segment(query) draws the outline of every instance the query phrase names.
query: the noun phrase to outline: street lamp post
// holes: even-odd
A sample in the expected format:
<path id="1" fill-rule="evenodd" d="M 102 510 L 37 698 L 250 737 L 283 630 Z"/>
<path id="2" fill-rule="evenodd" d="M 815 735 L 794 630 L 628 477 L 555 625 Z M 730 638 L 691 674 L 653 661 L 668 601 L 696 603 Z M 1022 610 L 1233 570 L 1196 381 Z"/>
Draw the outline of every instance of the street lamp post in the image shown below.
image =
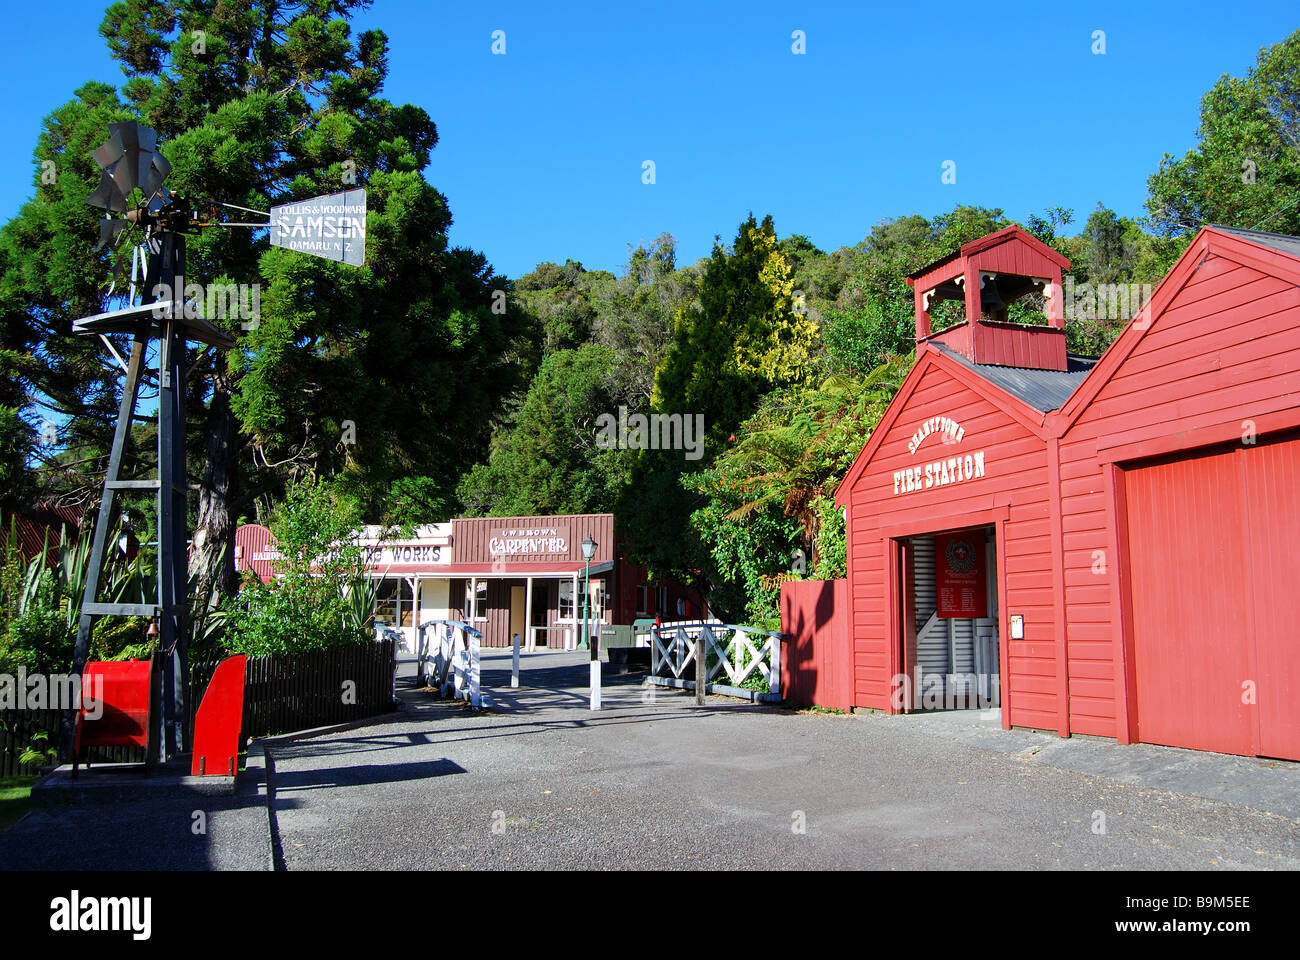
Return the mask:
<path id="1" fill-rule="evenodd" d="M 590 563 L 596 552 L 598 545 L 589 532 L 581 545 L 582 555 L 585 563 L 584 572 L 583 637 L 587 643 L 590 653 L 590 710 L 600 710 L 600 688 L 601 678 L 598 631 L 594 637 L 590 627 L 590 599 L 589 576 Z"/>

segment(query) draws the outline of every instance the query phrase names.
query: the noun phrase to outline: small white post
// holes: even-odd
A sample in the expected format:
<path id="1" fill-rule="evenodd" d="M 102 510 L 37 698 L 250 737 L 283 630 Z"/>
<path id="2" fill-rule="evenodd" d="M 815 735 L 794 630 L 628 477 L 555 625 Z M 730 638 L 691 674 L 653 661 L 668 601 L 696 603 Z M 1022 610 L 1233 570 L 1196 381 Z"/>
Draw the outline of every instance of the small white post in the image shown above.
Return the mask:
<path id="1" fill-rule="evenodd" d="M 469 682 L 469 697 L 471 705 L 476 709 L 480 708 L 481 704 L 480 677 L 480 648 L 479 639 L 470 633 L 467 653 Z"/>
<path id="2" fill-rule="evenodd" d="M 597 659 L 590 660 L 590 710 L 598 712 L 601 708 L 601 662 Z"/>
<path id="3" fill-rule="evenodd" d="M 520 635 L 516 632 L 513 636 L 512 669 L 511 682 L 511 688 L 519 688 L 520 650 Z"/>
<path id="4" fill-rule="evenodd" d="M 771 650 L 771 660 L 769 682 L 769 689 L 772 694 L 777 695 L 781 694 L 781 642 L 780 635 L 769 637 L 769 642 Z"/>

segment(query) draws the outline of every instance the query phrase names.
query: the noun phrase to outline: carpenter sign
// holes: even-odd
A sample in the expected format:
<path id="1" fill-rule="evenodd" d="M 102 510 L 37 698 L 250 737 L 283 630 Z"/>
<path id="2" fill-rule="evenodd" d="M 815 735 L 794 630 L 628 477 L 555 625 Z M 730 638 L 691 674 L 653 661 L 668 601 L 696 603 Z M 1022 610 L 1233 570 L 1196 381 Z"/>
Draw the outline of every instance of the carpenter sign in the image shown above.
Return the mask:
<path id="1" fill-rule="evenodd" d="M 941 618 L 979 618 L 987 616 L 987 600 L 984 538 L 981 531 L 966 531 L 957 533 L 936 536 L 935 543 L 937 578 L 937 616 Z"/>
<path id="2" fill-rule="evenodd" d="M 357 266 L 365 264 L 366 192 L 363 188 L 278 206 L 271 207 L 270 236 L 272 245 Z"/>
<path id="3" fill-rule="evenodd" d="M 538 527 L 506 529 L 495 531 L 488 544 L 489 550 L 493 557 L 518 556 L 566 556 L 569 550 L 567 529 Z"/>

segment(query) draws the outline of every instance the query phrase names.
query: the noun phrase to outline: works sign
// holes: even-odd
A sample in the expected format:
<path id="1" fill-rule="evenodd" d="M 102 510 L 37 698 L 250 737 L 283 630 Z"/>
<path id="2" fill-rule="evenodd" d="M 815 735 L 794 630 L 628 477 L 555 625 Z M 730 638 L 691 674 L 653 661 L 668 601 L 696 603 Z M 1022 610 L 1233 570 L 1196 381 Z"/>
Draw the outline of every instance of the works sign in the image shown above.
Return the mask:
<path id="1" fill-rule="evenodd" d="M 985 477 L 985 451 L 981 450 L 966 454 L 958 454 L 894 472 L 894 495 L 919 491 Z M 923 423 L 915 432 L 908 445 L 909 452 L 914 455 L 928 437 L 938 434 L 944 446 L 961 444 L 965 434 L 964 428 L 956 421 L 947 417 L 933 417 Z"/>

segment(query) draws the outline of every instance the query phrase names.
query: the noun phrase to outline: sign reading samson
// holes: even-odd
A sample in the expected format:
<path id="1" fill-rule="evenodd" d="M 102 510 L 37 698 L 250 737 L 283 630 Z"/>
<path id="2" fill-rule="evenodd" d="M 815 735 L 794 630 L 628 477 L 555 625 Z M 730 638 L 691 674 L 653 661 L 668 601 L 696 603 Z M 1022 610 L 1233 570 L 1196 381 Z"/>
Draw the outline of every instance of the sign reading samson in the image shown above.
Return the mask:
<path id="1" fill-rule="evenodd" d="M 270 237 L 272 245 L 357 266 L 364 265 L 366 221 L 366 190 L 356 189 L 271 208 Z"/>

